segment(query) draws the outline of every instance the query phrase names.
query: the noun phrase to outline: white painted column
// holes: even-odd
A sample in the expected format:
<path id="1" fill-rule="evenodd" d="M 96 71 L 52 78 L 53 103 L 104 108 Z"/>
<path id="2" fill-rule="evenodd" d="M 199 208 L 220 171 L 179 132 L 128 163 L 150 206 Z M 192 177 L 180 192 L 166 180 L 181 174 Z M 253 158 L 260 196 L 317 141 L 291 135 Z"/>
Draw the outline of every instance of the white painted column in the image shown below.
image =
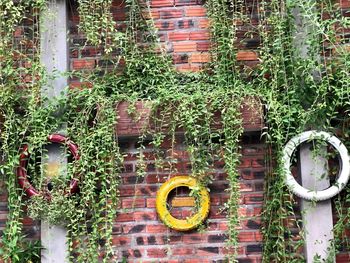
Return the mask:
<path id="1" fill-rule="evenodd" d="M 59 74 L 67 71 L 69 67 L 69 62 L 67 38 L 67 4 L 65 0 L 49 0 L 47 3 L 47 9 L 43 11 L 40 17 L 41 49 L 41 63 L 45 66 L 48 75 L 55 76 L 52 80 L 48 79 L 47 86 L 42 89 L 42 95 L 52 99 L 60 95 L 67 86 L 67 78 Z M 41 253 L 41 262 L 46 263 L 60 263 L 67 262 L 68 252 L 66 233 L 68 232 L 62 227 L 50 225 L 47 222 L 41 221 L 41 241 L 44 248 Z M 65 170 L 67 162 L 64 151 L 57 145 L 48 145 L 48 155 L 47 160 L 43 160 L 47 166 L 47 175 L 54 176 Z M 64 128 L 59 132 L 64 134 Z"/>
<path id="2" fill-rule="evenodd" d="M 308 263 L 314 262 L 314 257 L 317 255 L 324 259 L 328 259 L 328 250 L 332 244 L 331 241 L 334 238 L 333 233 L 333 227 L 332 206 L 330 200 L 322 201 L 317 203 L 304 200 L 301 201 L 302 216 L 305 232 L 305 255 Z M 312 151 L 312 143 L 306 143 L 301 145 L 299 158 L 299 169 L 301 176 L 301 183 L 303 187 L 312 190 L 324 190 L 330 186 L 328 175 L 328 164 L 325 157 L 315 155 Z M 327 151 L 326 146 L 320 149 L 325 151 Z"/>
<path id="3" fill-rule="evenodd" d="M 329 252 L 327 249 L 331 248 L 333 237 L 333 225 L 332 206 L 330 200 L 314 203 L 305 200 L 301 200 L 302 217 L 305 233 L 305 255 L 308 263 L 314 262 L 314 256 L 319 255 L 323 259 L 327 259 Z M 299 163 L 299 173 L 301 176 L 301 183 L 303 187 L 312 190 L 322 190 L 328 188 L 330 184 L 328 176 L 328 165 L 327 161 L 321 154 L 317 156 L 312 152 L 310 143 L 305 143 L 300 146 Z M 318 18 L 315 12 L 315 17 L 311 17 L 311 21 L 309 21 L 301 15 L 299 8 L 295 8 L 293 11 L 297 33 L 294 37 L 294 45 L 299 49 L 301 58 L 307 58 L 309 47 L 306 41 L 310 38 L 310 34 L 315 29 L 311 22 Z M 320 72 L 316 70 L 312 72 L 315 82 L 321 78 Z M 326 147 L 319 149 L 325 152 L 324 156 L 326 156 L 327 151 Z M 316 0 L 310 0 L 311 11 L 313 9 L 312 5 Z M 335 258 L 330 260 L 326 262 L 335 262 Z"/>
<path id="4" fill-rule="evenodd" d="M 302 217 L 305 233 L 305 256 L 308 263 L 314 262 L 314 257 L 317 255 L 324 259 L 328 257 L 328 249 L 332 245 L 333 235 L 333 226 L 332 205 L 330 200 L 315 203 L 304 200 L 301 200 Z M 301 177 L 301 183 L 303 187 L 312 190 L 324 190 L 330 186 L 328 175 L 328 168 L 327 161 L 321 154 L 317 156 L 312 151 L 310 142 L 300 145 L 299 164 L 299 170 Z M 311 17 L 311 21 L 305 20 L 300 13 L 300 8 L 295 8 L 293 13 L 297 31 L 294 37 L 294 45 L 299 49 L 301 58 L 307 58 L 309 46 L 306 44 L 310 33 L 314 30 L 312 22 L 316 17 Z M 321 75 L 316 70 L 312 73 L 315 81 L 319 80 Z M 325 157 L 328 149 L 324 147 L 318 150 L 323 151 Z M 311 7 L 314 0 L 310 0 L 310 5 Z M 336 262 L 334 258 L 332 262 Z"/>

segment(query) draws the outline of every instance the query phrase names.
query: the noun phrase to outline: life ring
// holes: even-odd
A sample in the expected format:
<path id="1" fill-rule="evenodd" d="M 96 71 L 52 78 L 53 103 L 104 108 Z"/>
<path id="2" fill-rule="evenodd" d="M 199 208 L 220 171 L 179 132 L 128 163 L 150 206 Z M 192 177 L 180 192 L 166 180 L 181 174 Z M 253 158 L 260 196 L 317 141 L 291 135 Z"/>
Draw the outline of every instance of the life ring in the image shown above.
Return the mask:
<path id="1" fill-rule="evenodd" d="M 210 197 L 208 192 L 205 187 L 199 185 L 199 184 L 195 178 L 188 176 L 176 176 L 164 183 L 160 188 L 157 193 L 156 202 L 156 209 L 160 219 L 165 224 L 169 227 L 176 230 L 181 231 L 187 231 L 193 229 L 197 227 L 205 220 L 208 215 L 210 206 Z M 169 193 L 174 189 L 182 186 L 191 188 L 195 187 L 199 187 L 198 198 L 199 203 L 198 212 L 190 218 L 184 219 L 178 219 L 172 216 L 169 211 L 167 207 L 167 201 Z"/>
<path id="2" fill-rule="evenodd" d="M 16 173 L 20 187 L 24 190 L 28 197 L 36 196 L 40 194 L 40 192 L 32 186 L 28 179 L 26 169 L 27 161 L 30 155 L 28 151 L 28 145 L 23 145 L 21 153 L 19 159 L 19 166 L 17 169 Z M 53 134 L 48 136 L 48 142 L 64 144 L 68 147 L 75 161 L 80 159 L 78 152 L 78 146 L 64 136 L 59 134 Z M 78 189 L 78 183 L 77 179 L 72 179 L 70 182 L 69 194 L 77 193 Z M 47 195 L 48 199 L 50 199 L 50 195 Z"/>
<path id="3" fill-rule="evenodd" d="M 343 143 L 336 137 L 328 133 L 320 131 L 308 131 L 300 134 L 292 138 L 285 146 L 283 150 L 283 158 L 285 173 L 285 180 L 286 184 L 293 193 L 302 198 L 306 200 L 320 201 L 329 199 L 333 197 L 339 193 L 344 188 L 347 183 L 349 179 L 350 173 L 350 161 L 347 149 Z M 312 139 L 316 139 L 325 141 L 333 146 L 339 153 L 341 160 L 340 170 L 340 174 L 336 180 L 335 184 L 324 190 L 316 191 L 312 191 L 301 186 L 295 179 L 290 171 L 291 159 L 293 153 L 298 146 L 304 142 Z"/>

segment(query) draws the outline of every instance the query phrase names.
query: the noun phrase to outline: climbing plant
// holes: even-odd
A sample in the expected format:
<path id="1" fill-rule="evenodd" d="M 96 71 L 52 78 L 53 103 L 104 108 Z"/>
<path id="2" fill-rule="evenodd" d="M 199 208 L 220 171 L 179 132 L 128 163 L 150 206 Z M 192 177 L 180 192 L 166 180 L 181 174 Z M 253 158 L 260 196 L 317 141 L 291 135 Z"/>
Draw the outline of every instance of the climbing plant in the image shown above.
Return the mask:
<path id="1" fill-rule="evenodd" d="M 345 60 L 349 55 L 344 48 L 344 36 L 342 32 L 348 25 L 348 21 L 341 17 L 341 10 L 336 4 L 329 1 L 263 1 L 259 7 L 260 22 L 258 27 L 258 31 L 261 38 L 261 48 L 260 56 L 262 61 L 255 86 L 266 99 L 269 108 L 267 118 L 268 127 L 267 138 L 272 144 L 274 155 L 271 164 L 275 162 L 275 167 L 267 179 L 265 193 L 266 193 L 264 215 L 265 221 L 263 230 L 264 234 L 264 262 L 298 262 L 303 260 L 294 254 L 301 245 L 291 231 L 291 226 L 299 225 L 294 212 L 295 201 L 285 188 L 283 180 L 284 176 L 283 165 L 281 160 L 283 145 L 294 135 L 308 129 L 329 130 L 335 132 L 339 131 L 338 124 L 343 126 L 339 129 L 344 131 L 348 129 L 343 121 L 348 118 L 348 111 L 343 107 L 349 103 L 349 65 Z M 336 65 L 343 65 L 335 71 Z"/>
<path id="2" fill-rule="evenodd" d="M 301 253 L 297 253 L 302 245 L 302 230 L 295 209 L 296 202 L 283 183 L 284 171 L 281 157 L 284 144 L 294 135 L 308 129 L 319 129 L 333 132 L 345 139 L 349 137 L 350 71 L 349 53 L 346 47 L 345 29 L 349 27 L 349 20 L 343 16 L 341 8 L 333 1 L 285 0 L 258 1 L 254 4 L 239 0 L 207 0 L 206 5 L 210 19 L 212 47 L 210 64 L 199 73 L 185 74 L 176 72 L 158 40 L 148 1 L 127 0 L 126 30 L 118 28 L 111 12 L 112 1 L 95 0 L 91 1 L 78 0 L 79 32 L 86 36 L 86 45 L 92 45 L 101 51 L 101 63 L 91 70 L 65 73 L 72 79 L 78 79 L 83 85 L 81 89 L 68 89 L 63 96 L 50 100 L 41 92 L 55 76 L 48 75 L 40 61 L 39 26 L 40 14 L 46 7 L 45 0 L 14 1 L 0 0 L 0 84 L 1 174 L 8 196 L 9 215 L 2 239 L 1 256 L 7 262 L 23 262 L 21 248 L 30 247 L 22 233 L 22 222 L 26 206 L 31 217 L 65 225 L 68 229 L 69 261 L 74 262 L 115 262 L 116 254 L 112 245 L 112 228 L 119 201 L 118 188 L 123 161 L 118 145 L 116 106 L 123 101 L 128 101 L 130 114 L 138 117 L 134 105 L 135 101 L 152 101 L 152 125 L 140 135 L 138 176 L 143 177 L 145 168 L 142 142 L 150 135 L 157 152 L 157 170 L 172 162 L 161 157 L 160 148 L 164 141 L 170 139 L 174 148 L 177 130 L 182 128 L 191 162 L 192 172 L 205 187 L 213 181 L 210 175 L 216 161 L 224 160 L 229 183 L 229 199 L 225 206 L 229 228 L 228 234 L 229 260 L 235 263 L 238 246 L 237 235 L 239 199 L 238 166 L 240 157 L 239 144 L 243 129 L 239 108 L 243 101 L 262 101 L 267 105 L 266 126 L 263 135 L 270 147 L 267 163 L 269 172 L 266 176 L 263 231 L 264 237 L 263 262 L 304 262 Z M 30 154 L 27 169 L 33 184 L 44 193 L 46 183 L 41 159 L 46 157 L 47 135 L 59 130 L 63 126 L 70 139 L 79 145 L 80 159 L 70 163 L 60 180 L 52 180 L 54 189 L 50 203 L 43 194 L 29 200 L 18 186 L 15 173 L 23 144 L 28 144 Z M 243 68 L 236 59 L 239 42 L 236 32 L 244 25 L 251 28 L 246 34 L 259 36 L 259 65 L 254 70 Z M 334 200 L 339 219 L 335 227 L 334 253 L 344 243 L 343 234 L 349 227 L 349 212 L 341 207 L 348 205 L 350 192 L 348 188 L 346 194 Z M 79 179 L 80 193 L 66 197 L 67 181 L 73 178 Z M 296 25 L 296 12 L 300 23 L 305 25 L 303 30 Z M 251 8 L 256 9 L 257 17 L 250 17 Z M 17 38 L 15 33 L 24 29 L 26 33 Z M 297 235 L 293 232 L 291 226 L 297 227 Z M 221 125 L 216 125 L 219 113 Z"/>

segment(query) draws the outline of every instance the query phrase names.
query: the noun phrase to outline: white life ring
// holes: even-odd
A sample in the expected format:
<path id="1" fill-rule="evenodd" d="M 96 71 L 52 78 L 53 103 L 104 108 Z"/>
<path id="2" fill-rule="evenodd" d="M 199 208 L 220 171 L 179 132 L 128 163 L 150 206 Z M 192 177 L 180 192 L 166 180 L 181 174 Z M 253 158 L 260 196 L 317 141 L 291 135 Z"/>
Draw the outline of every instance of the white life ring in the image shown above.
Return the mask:
<path id="1" fill-rule="evenodd" d="M 285 181 L 290 190 L 295 194 L 300 197 L 307 200 L 320 201 L 329 199 L 333 197 L 339 193 L 344 188 L 347 183 L 349 179 L 350 173 L 350 161 L 347 149 L 343 143 L 336 137 L 328 133 L 320 131 L 308 131 L 300 134 L 292 138 L 285 146 L 283 150 L 283 158 L 285 173 Z M 313 191 L 305 188 L 300 185 L 295 179 L 290 171 L 291 159 L 293 153 L 298 146 L 304 142 L 312 139 L 316 139 L 325 141 L 333 146 L 339 153 L 341 160 L 340 169 L 340 173 L 338 178 L 335 183 L 335 184 L 324 190 L 317 191 Z"/>

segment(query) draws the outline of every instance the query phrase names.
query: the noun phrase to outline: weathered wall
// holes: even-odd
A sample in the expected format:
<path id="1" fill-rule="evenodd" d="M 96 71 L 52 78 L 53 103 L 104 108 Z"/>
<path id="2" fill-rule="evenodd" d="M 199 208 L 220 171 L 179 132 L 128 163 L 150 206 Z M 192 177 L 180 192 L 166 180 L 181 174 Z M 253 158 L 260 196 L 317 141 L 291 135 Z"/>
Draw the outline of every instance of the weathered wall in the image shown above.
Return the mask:
<path id="1" fill-rule="evenodd" d="M 126 154 L 120 189 L 121 197 L 121 207 L 115 223 L 113 243 L 116 247 L 121 258 L 126 258 L 128 262 L 194 262 L 224 262 L 227 255 L 225 244 L 227 237 L 227 220 L 225 211 L 221 211 L 228 197 L 228 193 L 224 191 L 228 186 L 227 175 L 223 169 L 224 163 L 217 161 L 213 175 L 214 183 L 209 185 L 211 201 L 210 212 L 203 231 L 180 232 L 169 229 L 158 218 L 155 207 L 155 199 L 157 191 L 163 182 L 176 175 L 191 175 L 191 170 L 189 157 L 181 135 L 177 140 L 174 153 L 169 152 L 170 144 L 163 144 L 161 151 L 163 158 L 170 157 L 177 159 L 175 173 L 164 170 L 155 170 L 155 149 L 150 145 L 146 145 L 145 153 L 147 157 L 147 174 L 143 177 L 137 177 L 136 172 L 138 137 L 121 138 L 121 147 Z M 202 3 L 195 0 L 156 0 L 151 2 L 152 12 L 161 42 L 172 57 L 176 69 L 180 71 L 199 71 L 210 59 L 210 40 L 206 10 Z M 241 165 L 239 166 L 241 190 L 240 214 L 242 218 L 239 237 L 239 262 L 252 263 L 261 262 L 262 243 L 262 236 L 259 230 L 261 222 L 259 216 L 262 209 L 263 193 L 263 182 L 266 170 L 264 160 L 266 146 L 260 139 L 261 120 L 257 118 L 253 119 L 249 115 L 249 111 L 246 107 L 243 111 L 245 119 L 245 129 L 251 131 L 243 136 Z M 71 35 L 71 68 L 77 70 L 87 70 L 103 63 L 95 47 L 86 46 L 82 49 L 80 43 L 86 43 L 83 35 L 78 34 L 77 25 L 79 18 L 73 5 L 70 21 Z M 247 66 L 255 65 L 258 61 L 255 53 L 247 49 L 257 39 L 250 39 L 238 54 L 238 60 L 245 61 Z M 119 28 L 123 28 L 125 19 L 123 2 L 115 1 L 113 9 Z M 118 135 L 137 134 L 137 129 L 128 128 L 127 115 L 119 119 Z M 241 41 L 246 29 L 242 28 L 240 35 Z M 72 80 L 72 86 L 79 86 L 79 82 Z"/>
<path id="2" fill-rule="evenodd" d="M 170 145 L 164 144 L 160 150 L 164 157 L 170 156 L 177 159 L 176 168 L 177 172 L 171 174 L 165 170 L 156 171 L 154 162 L 155 152 L 151 146 L 146 144 L 147 166 L 147 174 L 143 177 L 137 177 L 135 169 L 137 158 L 137 139 L 130 138 L 122 140 L 121 146 L 127 155 L 125 159 L 124 170 L 122 174 L 122 184 L 120 188 L 121 197 L 121 207 L 120 212 L 116 219 L 113 241 L 119 251 L 120 255 L 128 258 L 128 262 L 153 262 L 158 259 L 162 262 L 223 262 L 226 254 L 225 243 L 227 236 L 227 224 L 226 213 L 221 211 L 223 203 L 228 199 L 228 193 L 224 191 L 228 187 L 227 176 L 223 168 L 223 162 L 215 162 L 215 170 L 213 174 L 214 182 L 209 186 L 211 203 L 209 216 L 203 231 L 177 232 L 166 227 L 158 218 L 155 208 L 155 195 L 161 184 L 171 177 L 178 175 L 191 175 L 189 157 L 180 136 L 173 152 L 168 151 Z M 263 192 L 263 181 L 266 170 L 264 164 L 265 145 L 261 143 L 259 133 L 252 133 L 243 137 L 242 146 L 242 162 L 239 168 L 241 177 L 240 181 L 242 194 L 240 205 L 240 214 L 242 218 L 239 237 L 240 246 L 239 251 L 240 262 L 260 262 L 262 248 L 261 244 L 260 223 L 259 214 L 262 208 Z"/>
<path id="3" fill-rule="evenodd" d="M 214 182 L 210 185 L 211 207 L 207 227 L 203 232 L 193 231 L 183 233 L 168 229 L 158 218 L 155 208 L 155 195 L 161 184 L 171 177 L 181 174 L 191 174 L 186 147 L 179 136 L 176 148 L 176 156 L 170 156 L 177 158 L 177 171 L 173 173 L 155 170 L 154 161 L 154 150 L 149 144 L 146 148 L 148 158 L 147 173 L 143 179 L 136 176 L 136 170 L 137 141 L 136 137 L 121 138 L 121 147 L 127 155 L 125 159 L 125 168 L 122 174 L 121 197 L 121 207 L 115 224 L 114 241 L 121 257 L 127 258 L 129 262 L 153 262 L 158 260 L 162 262 L 223 262 L 226 256 L 225 244 L 227 229 L 227 221 L 225 212 L 220 212 L 228 196 L 225 190 L 228 185 L 222 163 L 215 163 Z M 152 0 L 151 5 L 151 10 L 161 43 L 172 57 L 174 65 L 178 71 L 198 71 L 204 68 L 206 63 L 210 61 L 210 49 L 209 20 L 202 0 Z M 261 262 L 262 241 L 260 216 L 263 200 L 263 183 L 267 170 L 265 163 L 267 147 L 260 139 L 261 120 L 257 117 L 253 120 L 249 114 L 249 109 L 243 109 L 244 124 L 246 132 L 242 139 L 242 152 L 241 163 L 239 167 L 241 190 L 240 212 L 241 222 L 239 237 L 239 263 L 250 263 Z M 238 22 L 237 41 L 238 52 L 237 57 L 243 71 L 251 71 L 259 63 L 257 49 L 260 43 L 259 36 L 255 34 L 247 34 L 258 22 L 258 10 L 257 1 L 247 0 L 246 4 L 253 24 L 245 24 Z M 85 46 L 81 49 L 81 43 L 85 43 L 84 35 L 78 34 L 77 26 L 79 19 L 76 9 L 72 4 L 70 21 L 71 57 L 71 70 L 91 69 L 98 65 L 103 65 L 103 61 L 99 55 L 99 50 L 94 47 Z M 120 29 L 124 28 L 125 10 L 124 1 L 116 0 L 113 6 L 114 17 Z M 123 125 L 123 117 L 118 128 L 118 134 L 137 134 L 137 130 L 126 129 L 127 124 Z M 337 256 L 337 263 L 350 262 L 348 254 L 345 250 Z M 344 17 L 349 15 L 347 11 L 350 7 L 350 0 L 342 1 L 338 2 L 344 11 Z M 168 157 L 170 145 L 163 144 L 162 149 L 163 157 Z M 71 86 L 80 86 L 77 81 L 73 80 Z"/>
<path id="4" fill-rule="evenodd" d="M 155 195 L 161 184 L 171 177 L 181 174 L 189 175 L 191 173 L 186 146 L 179 135 L 174 153 L 169 153 L 170 145 L 164 143 L 161 150 L 164 157 L 170 156 L 177 159 L 176 166 L 177 170 L 174 174 L 164 170 L 156 171 L 154 163 L 155 149 L 146 144 L 147 170 L 145 177 L 138 177 L 136 173 L 137 147 L 138 141 L 136 136 L 124 137 L 120 138 L 120 147 L 126 155 L 120 188 L 121 200 L 118 215 L 115 221 L 113 242 L 121 258 L 125 258 L 129 262 L 193 262 L 224 262 L 227 252 L 225 248 L 225 242 L 227 238 L 227 221 L 225 212 L 220 211 L 229 195 L 225 192 L 228 184 L 222 162 L 217 162 L 213 174 L 214 182 L 209 185 L 211 200 L 210 214 L 203 231 L 199 232 L 195 230 L 183 233 L 169 229 L 159 220 L 155 208 Z M 200 0 L 151 0 L 152 13 L 161 41 L 172 56 L 175 67 L 180 71 L 199 71 L 210 59 L 209 21 L 206 14 L 206 10 Z M 260 138 L 261 123 L 252 123 L 249 117 L 243 114 L 245 118 L 246 131 L 242 139 L 242 155 L 239 167 L 241 190 L 240 206 L 241 224 L 239 231 L 239 250 L 238 255 L 240 263 L 254 263 L 261 262 L 262 244 L 262 236 L 260 232 L 261 223 L 260 216 L 263 200 L 263 183 L 267 170 L 265 163 L 265 157 L 267 153 L 267 147 Z M 70 66 L 72 70 L 91 69 L 103 63 L 98 48 L 84 45 L 86 39 L 83 35 L 78 33 L 77 25 L 79 21 L 76 9 L 76 4 L 72 3 L 70 7 L 70 17 L 69 21 L 70 33 Z M 253 51 L 259 45 L 259 38 L 255 36 L 244 36 L 251 25 L 241 25 L 238 33 L 238 40 L 243 41 L 239 46 L 238 59 L 245 67 L 252 68 L 258 64 L 257 53 Z M 114 1 L 113 14 L 120 28 L 124 27 L 125 9 L 123 1 Z M 25 217 L 25 234 L 32 238 L 39 238 L 39 224 Z M 6 202 L 6 194 L 1 190 L 0 195 L 0 235 L 5 223 L 7 211 Z M 336 258 L 338 263 L 349 262 L 348 253 L 345 251 Z M 256 1 L 247 0 L 251 7 L 251 17 L 256 16 Z M 350 0 L 339 1 L 345 10 L 350 10 Z M 15 37 L 20 40 L 24 32 L 25 26 L 17 31 Z M 72 87 L 81 85 L 76 79 L 70 82 Z M 119 127 L 119 132 L 123 133 L 123 127 Z M 5 188 L 0 184 L 1 189 Z"/>

